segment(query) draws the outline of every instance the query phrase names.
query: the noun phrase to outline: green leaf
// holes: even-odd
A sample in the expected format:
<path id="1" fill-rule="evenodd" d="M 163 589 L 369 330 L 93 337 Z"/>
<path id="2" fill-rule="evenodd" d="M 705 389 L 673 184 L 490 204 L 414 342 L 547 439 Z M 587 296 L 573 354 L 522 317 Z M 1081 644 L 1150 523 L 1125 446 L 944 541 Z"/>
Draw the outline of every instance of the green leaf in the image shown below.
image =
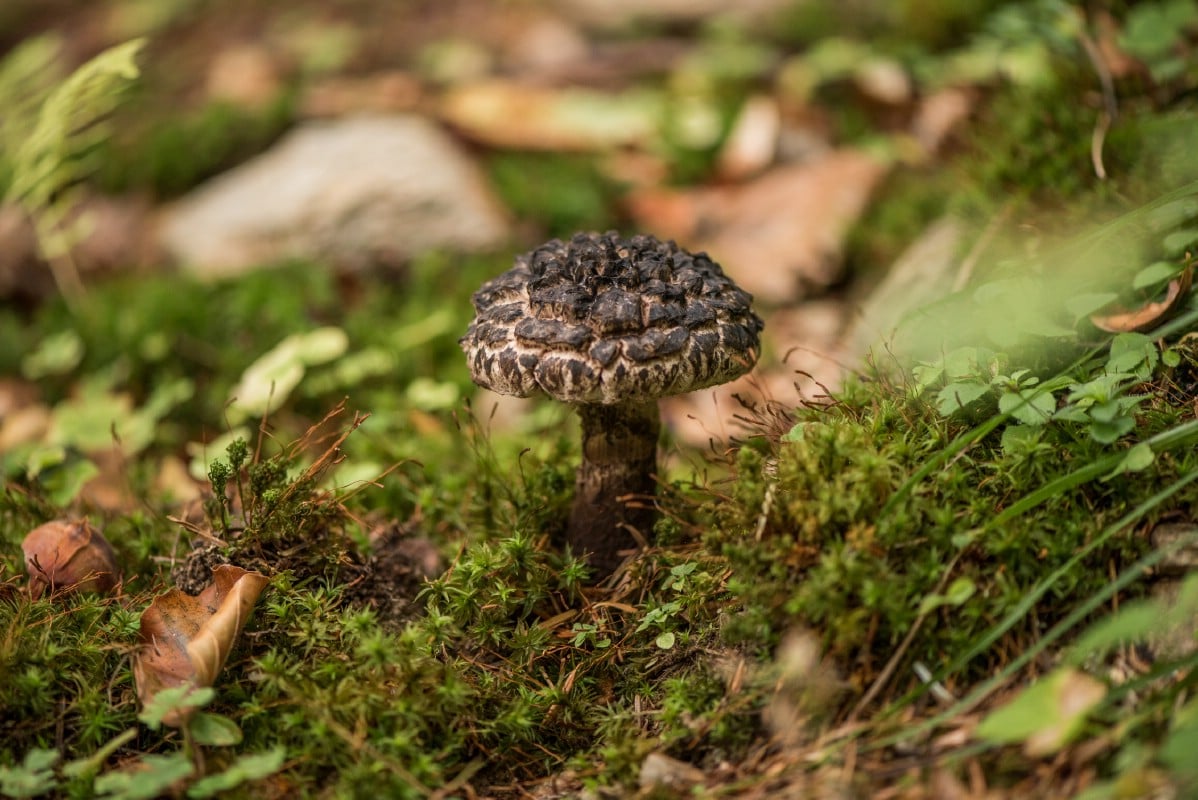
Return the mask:
<path id="1" fill-rule="evenodd" d="M 1164 237 L 1162 241 L 1162 248 L 1167 254 L 1180 257 L 1190 250 L 1198 238 L 1198 229 L 1192 228 L 1187 228 L 1172 233 Z M 1176 266 L 1174 272 L 1181 271 Z"/>
<path id="2" fill-rule="evenodd" d="M 912 376 L 915 381 L 915 396 L 919 396 L 928 388 L 939 380 L 944 373 L 944 368 L 942 363 L 921 363 L 912 368 Z"/>
<path id="3" fill-rule="evenodd" d="M 1146 469 L 1154 463 L 1155 455 L 1150 446 L 1144 441 L 1130 448 L 1116 467 L 1101 480 L 1106 481 L 1128 472 L 1136 472 Z"/>
<path id="4" fill-rule="evenodd" d="M 667 631 L 661 634 L 654 640 L 657 647 L 663 650 L 668 650 L 674 647 L 676 639 L 674 632 Z"/>
<path id="5" fill-rule="evenodd" d="M 1056 410 L 1056 400 L 1050 392 L 1031 390 L 1020 390 L 1016 392 L 1004 392 L 999 398 L 998 407 L 1000 412 L 1009 414 L 1014 418 L 1027 425 L 1041 425 L 1048 421 Z"/>
<path id="6" fill-rule="evenodd" d="M 407 399 L 414 407 L 426 411 L 448 410 L 456 406 L 460 400 L 461 394 L 457 384 L 449 381 L 439 381 L 426 377 L 418 377 L 410 383 L 405 393 Z"/>
<path id="7" fill-rule="evenodd" d="M 804 438 L 804 432 L 806 423 L 802 422 L 797 422 L 785 433 L 780 438 L 780 442 L 795 443 L 802 442 Z"/>
<path id="8" fill-rule="evenodd" d="M 1160 261 L 1152 264 L 1140 271 L 1133 279 L 1133 288 L 1139 290 L 1160 284 L 1171 279 L 1179 273 L 1181 267 L 1175 263 Z"/>
<path id="9" fill-rule="evenodd" d="M 1193 21 L 1196 7 L 1188 0 L 1173 0 L 1169 2 L 1137 4 L 1128 14 L 1119 42 L 1122 47 L 1136 57 L 1150 63 L 1167 54 L 1182 35 L 1184 27 Z"/>
<path id="10" fill-rule="evenodd" d="M 1102 656 L 1121 645 L 1141 640 L 1158 628 L 1157 624 L 1164 614 L 1164 604 L 1156 599 L 1128 602 L 1116 612 L 1091 625 L 1069 651 L 1069 662 L 1078 666 L 1091 656 Z"/>
<path id="11" fill-rule="evenodd" d="M 1130 417 L 1118 417 L 1109 422 L 1095 421 L 1091 423 L 1088 429 L 1091 438 L 1102 444 L 1111 444 L 1135 428 L 1135 420 Z"/>
<path id="12" fill-rule="evenodd" d="M 30 453 L 26 464 L 26 473 L 29 478 L 36 478 L 52 501 L 59 506 L 65 506 L 72 502 L 86 484 L 100 472 L 99 467 L 89 459 L 69 453 L 62 446 L 38 447 Z"/>
<path id="13" fill-rule="evenodd" d="M 1088 408 L 1088 412 L 1090 416 L 1094 421 L 1105 423 L 1115 422 L 1116 418 L 1124 416 L 1123 403 L 1122 405 L 1118 398 L 1101 402 L 1096 402 Z"/>
<path id="14" fill-rule="evenodd" d="M 1004 428 L 1000 442 L 1003 452 L 1009 455 L 1028 452 L 1040 439 L 1042 428 L 1038 426 L 1020 425 L 1009 425 Z"/>
<path id="15" fill-rule="evenodd" d="M 189 684 L 159 691 L 146 703 L 138 717 L 141 722 L 156 731 L 161 725 L 163 718 L 173 711 L 203 707 L 215 697 L 215 690 L 210 687 L 197 688 Z"/>
<path id="16" fill-rule="evenodd" d="M 340 328 L 330 326 L 303 333 L 297 333 L 286 337 L 273 348 L 262 355 L 246 369 L 232 393 L 229 411 L 232 420 L 239 423 L 246 418 L 268 414 L 280 408 L 304 378 L 307 367 L 332 361 L 344 353 L 348 347 L 348 337 Z"/>
<path id="17" fill-rule="evenodd" d="M 1109 373 L 1133 373 L 1142 380 L 1147 380 L 1158 362 L 1159 354 L 1155 344 L 1151 338 L 1142 333 L 1121 333 L 1112 339 L 1106 370 Z"/>
<path id="18" fill-rule="evenodd" d="M 34 748 L 26 753 L 21 765 L 12 767 L 0 766 L 0 793 L 8 797 L 19 798 L 32 797 L 46 793 L 55 788 L 56 782 L 53 768 L 61 756 L 56 749 Z"/>
<path id="19" fill-rule="evenodd" d="M 974 381 L 961 381 L 948 384 L 937 394 L 937 407 L 940 414 L 944 416 L 948 416 L 965 407 L 988 393 L 991 387 L 987 384 Z"/>
<path id="20" fill-rule="evenodd" d="M 217 746 L 232 746 L 238 744 L 242 741 L 242 732 L 238 725 L 230 718 L 217 714 L 206 712 L 195 712 L 188 721 L 189 731 L 196 742 L 202 745 Z"/>
<path id="21" fill-rule="evenodd" d="M 187 755 L 181 752 L 166 755 L 147 755 L 140 758 L 136 764 L 141 768 L 128 771 L 113 771 L 100 776 L 95 780 L 93 788 L 98 796 L 118 798 L 122 800 L 147 800 L 168 794 L 168 790 L 175 784 L 193 775 L 194 767 Z"/>
<path id="22" fill-rule="evenodd" d="M 931 593 L 925 596 L 920 604 L 918 614 L 924 615 L 942 606 L 948 606 L 959 607 L 976 593 L 976 584 L 968 578 L 962 576 L 951 583 L 944 594 Z"/>
<path id="23" fill-rule="evenodd" d="M 1161 353 L 1161 361 L 1166 367 L 1175 368 L 1180 365 L 1181 359 L 1180 352 L 1173 348 L 1168 348 Z"/>
<path id="24" fill-rule="evenodd" d="M 1198 698 L 1190 700 L 1173 714 L 1171 729 L 1163 742 L 1157 755 L 1158 759 L 1175 775 L 1192 784 L 1198 777 L 1198 761 L 1194 758 L 1198 750 Z"/>
<path id="25" fill-rule="evenodd" d="M 286 757 L 286 750 L 281 746 L 262 753 L 241 755 L 223 772 L 200 779 L 189 788 L 187 795 L 191 798 L 208 798 L 232 789 L 248 781 L 260 780 L 278 771 L 284 764 Z"/>
<path id="26" fill-rule="evenodd" d="M 1103 683 L 1078 670 L 1070 668 L 1059 668 L 1024 690 L 1010 702 L 987 715 L 977 727 L 975 734 L 978 738 L 997 744 L 1023 743 L 1029 755 L 1040 756 L 1051 754 L 1067 744 L 1079 731 L 1088 713 L 1102 701 L 1106 694 L 1106 688 Z"/>
<path id="27" fill-rule="evenodd" d="M 985 349 L 969 346 L 955 349 L 945 354 L 942 360 L 944 373 L 951 382 L 967 378 L 979 378 L 987 372 L 989 363 L 994 359 L 995 353 Z"/>
<path id="28" fill-rule="evenodd" d="M 82 339 L 74 329 L 69 329 L 47 336 L 29 353 L 21 360 L 21 373 L 30 380 L 35 381 L 48 377 L 67 374 L 79 364 L 84 354 L 84 344 Z"/>

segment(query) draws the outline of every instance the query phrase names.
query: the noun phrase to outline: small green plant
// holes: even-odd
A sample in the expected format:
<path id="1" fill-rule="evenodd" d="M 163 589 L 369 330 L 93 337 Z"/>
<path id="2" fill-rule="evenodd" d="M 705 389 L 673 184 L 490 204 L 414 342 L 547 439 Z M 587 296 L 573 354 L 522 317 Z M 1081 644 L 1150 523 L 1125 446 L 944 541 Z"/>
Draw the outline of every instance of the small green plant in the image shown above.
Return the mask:
<path id="1" fill-rule="evenodd" d="M 1198 27 L 1198 6 L 1190 0 L 1166 0 L 1162 1 L 1139 3 L 1130 9 L 1118 42 L 1127 52 L 1140 59 L 1147 65 L 1154 81 L 1161 83 L 1179 78 L 1186 74 L 1189 63 L 1186 54 L 1192 46 L 1186 40 L 1186 34 Z"/>
<path id="2" fill-rule="evenodd" d="M 87 63 L 37 101 L 38 110 L 25 129 L 11 122 L 0 129 L 6 151 L 13 153 L 11 184 L 6 197 L 20 205 L 33 221 L 42 253 L 50 265 L 60 290 L 67 299 L 77 299 L 83 290 L 70 253 L 85 232 L 86 219 L 73 216 L 78 199 L 78 183 L 94 169 L 85 155 L 109 134 L 104 122 L 118 103 L 122 90 L 139 75 L 136 58 L 145 41 L 136 39 L 106 50 Z M 24 58 L 31 47 L 45 48 L 45 44 L 34 44 L 16 55 Z M 17 101 L 16 107 L 31 105 Z"/>

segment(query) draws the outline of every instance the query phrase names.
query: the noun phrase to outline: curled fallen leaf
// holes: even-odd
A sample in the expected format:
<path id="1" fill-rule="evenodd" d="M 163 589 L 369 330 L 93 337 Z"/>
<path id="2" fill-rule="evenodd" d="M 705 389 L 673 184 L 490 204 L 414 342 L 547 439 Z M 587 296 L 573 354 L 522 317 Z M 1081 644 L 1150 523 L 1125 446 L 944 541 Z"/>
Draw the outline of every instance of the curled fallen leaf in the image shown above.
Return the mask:
<path id="1" fill-rule="evenodd" d="M 196 597 L 175 588 L 155 599 L 142 615 L 140 629 L 142 646 L 133 663 L 139 698 L 143 705 L 159 691 L 187 684 L 199 687 L 211 686 L 240 634 L 257 599 L 268 582 L 267 576 L 230 565 L 220 565 L 213 570 L 212 582 Z M 183 709 L 162 719 L 165 724 L 179 727 L 193 709 Z"/>
<path id="2" fill-rule="evenodd" d="M 1159 301 L 1147 303 L 1135 309 L 1120 311 L 1106 315 L 1091 315 L 1090 320 L 1095 327 L 1112 333 L 1139 332 L 1147 331 L 1159 324 L 1178 308 L 1188 294 L 1191 287 L 1192 277 L 1192 266 L 1190 266 L 1168 284 L 1165 297 Z"/>
<path id="3" fill-rule="evenodd" d="M 30 588 L 35 598 L 41 596 L 45 589 L 107 593 L 115 587 L 120 576 L 113 550 L 102 534 L 85 519 L 71 520 L 56 520 L 43 524 L 29 533 L 22 542 L 26 569 L 30 577 Z"/>

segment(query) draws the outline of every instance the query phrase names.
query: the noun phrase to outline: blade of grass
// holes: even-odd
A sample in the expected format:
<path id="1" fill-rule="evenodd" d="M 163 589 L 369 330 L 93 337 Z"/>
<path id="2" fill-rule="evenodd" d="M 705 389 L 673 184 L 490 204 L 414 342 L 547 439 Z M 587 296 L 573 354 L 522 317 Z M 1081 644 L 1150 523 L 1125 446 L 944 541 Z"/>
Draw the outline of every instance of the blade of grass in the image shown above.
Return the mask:
<path id="1" fill-rule="evenodd" d="M 1055 625 L 1030 648 L 1004 667 L 1000 672 L 983 682 L 958 702 L 927 720 L 869 744 L 869 749 L 887 747 L 897 742 L 921 735 L 944 722 L 973 708 L 1018 671 L 1110 597 L 1140 578 L 1143 572 L 1189 541 L 1183 538 L 1167 547 L 1152 552 L 1137 562 Z M 1105 529 L 1064 564 L 1039 582 L 1018 605 L 971 648 L 940 673 L 940 678 L 959 670 L 996 641 L 1032 609 L 1041 597 L 1062 577 L 1077 566 L 1088 554 L 1118 532 L 1128 527 L 1198 478 L 1198 471 L 1194 471 L 1175 481 L 1140 504 Z M 891 704 L 883 713 L 883 717 L 893 715 L 927 690 L 921 687 Z"/>

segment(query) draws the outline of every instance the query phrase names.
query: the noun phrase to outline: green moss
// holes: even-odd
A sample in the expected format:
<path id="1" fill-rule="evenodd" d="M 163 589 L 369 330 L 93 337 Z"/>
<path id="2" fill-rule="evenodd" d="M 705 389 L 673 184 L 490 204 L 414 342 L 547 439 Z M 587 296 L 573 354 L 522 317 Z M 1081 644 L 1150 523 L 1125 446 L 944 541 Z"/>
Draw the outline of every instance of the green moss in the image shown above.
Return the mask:
<path id="1" fill-rule="evenodd" d="M 614 224 L 611 210 L 615 196 L 615 187 L 598 172 L 592 157 L 549 153 L 500 152 L 490 156 L 488 164 L 491 178 L 505 205 L 519 218 L 536 226 L 538 237 L 568 237 L 578 230 L 606 230 Z"/>
<path id="2" fill-rule="evenodd" d="M 294 120 L 295 92 L 285 91 L 259 111 L 218 101 L 186 114 L 150 106 L 153 98 L 143 95 L 134 99 L 122 111 L 115 135 L 101 144 L 95 156 L 99 168 L 93 180 L 100 189 L 110 193 L 149 191 L 160 197 L 169 198 L 183 193 L 207 179 L 263 151 L 281 135 Z"/>

